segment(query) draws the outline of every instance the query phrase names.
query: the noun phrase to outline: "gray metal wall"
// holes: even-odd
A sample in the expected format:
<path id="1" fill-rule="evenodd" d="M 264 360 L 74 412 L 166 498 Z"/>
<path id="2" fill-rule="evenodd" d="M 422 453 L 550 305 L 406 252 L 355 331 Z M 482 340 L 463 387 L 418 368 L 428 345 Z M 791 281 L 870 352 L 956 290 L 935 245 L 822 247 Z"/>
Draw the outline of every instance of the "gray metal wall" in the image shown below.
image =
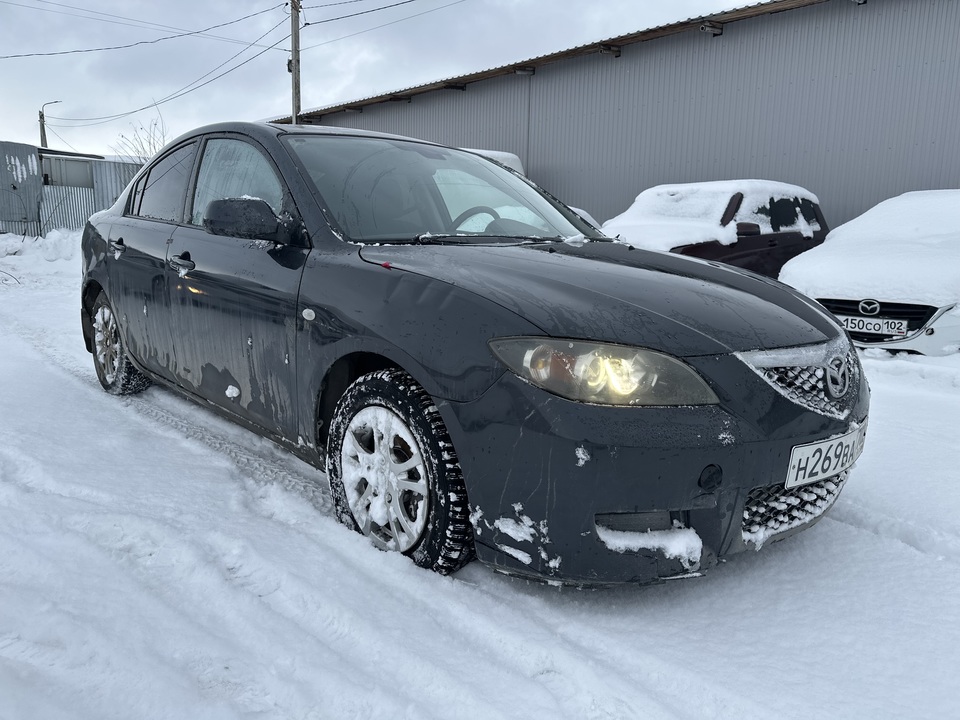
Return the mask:
<path id="1" fill-rule="evenodd" d="M 92 168 L 93 188 L 49 185 L 44 185 L 39 212 L 39 235 L 53 229 L 81 229 L 89 217 L 94 213 L 111 206 L 141 166 L 135 164 L 101 160 L 88 160 Z"/>
<path id="2" fill-rule="evenodd" d="M 469 84 L 465 91 L 443 90 L 413 97 L 412 103 L 386 103 L 324 117 L 325 124 L 396 132 L 454 145 L 511 151 L 519 155 L 530 177 L 567 202 L 587 210 L 602 222 L 625 209 L 640 190 L 659 183 L 748 177 L 780 180 L 806 186 L 820 197 L 828 222 L 835 227 L 883 199 L 911 190 L 960 186 L 960 3 L 955 0 L 870 0 L 862 6 L 847 0 L 831 0 L 826 3 L 730 23 L 719 38 L 693 31 L 623 47 L 622 57 L 594 54 L 539 67 L 534 76 L 510 76 Z"/>
<path id="3" fill-rule="evenodd" d="M 95 212 L 111 206 L 141 166 L 137 164 L 93 159 L 71 159 L 71 162 L 84 162 L 90 164 L 92 170 L 93 188 L 43 184 L 41 160 L 36 147 L 20 143 L 0 142 L 0 232 L 30 235 L 42 235 L 52 229 L 81 229 L 87 218 Z"/>
<path id="4" fill-rule="evenodd" d="M 0 142 L 0 233 L 35 234 L 37 226 L 39 205 L 43 186 L 40 159 L 34 146 L 10 142 Z"/>

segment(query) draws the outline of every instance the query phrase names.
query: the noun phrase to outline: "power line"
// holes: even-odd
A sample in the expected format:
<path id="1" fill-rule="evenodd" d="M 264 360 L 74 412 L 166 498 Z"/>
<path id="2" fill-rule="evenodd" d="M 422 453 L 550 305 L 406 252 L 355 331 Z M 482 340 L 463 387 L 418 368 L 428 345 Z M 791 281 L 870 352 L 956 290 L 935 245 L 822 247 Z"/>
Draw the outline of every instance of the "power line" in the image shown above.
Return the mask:
<path id="1" fill-rule="evenodd" d="M 104 18 L 95 17 L 88 14 L 79 14 L 39 7 L 9 0 L 0 0 L 0 4 L 4 4 L 34 10 L 123 26 L 149 30 L 156 32 L 161 31 L 174 31 L 188 33 L 188 29 L 169 26 L 133 18 L 106 13 L 54 2 L 47 0 L 35 0 L 37 2 L 104 16 Z M 235 44 L 241 44 L 248 45 L 244 41 L 216 35 L 202 35 L 207 38 Z M 113 20 L 105 18 L 114 18 Z"/>
<path id="2" fill-rule="evenodd" d="M 261 51 L 244 61 L 202 83 L 197 84 L 251 48 L 258 47 L 257 43 L 275 30 L 287 20 L 283 20 L 237 53 L 201 77 L 158 101 L 137 109 L 114 115 L 95 118 L 66 118 L 47 116 L 51 118 L 69 122 L 83 123 L 72 125 L 55 125 L 51 127 L 70 128 L 88 127 L 101 124 L 105 124 L 179 98 L 203 87 L 229 74 L 264 54 L 291 37 L 289 33 L 273 44 L 264 47 Z M 465 2 L 468 0 L 456 0 L 447 4 L 363 30 L 310 46 L 304 50 L 319 47 L 418 17 Z M 413 1 L 407 0 L 397 5 Z M 385 9 L 391 5 L 376 9 Z"/>
<path id="3" fill-rule="evenodd" d="M 289 38 L 289 34 L 283 38 L 267 48 L 241 63 L 218 75 L 205 82 L 198 85 L 199 81 L 204 79 L 236 58 L 248 49 L 272 32 L 284 22 L 285 20 L 276 25 L 259 38 L 239 52 L 212 70 L 186 86 L 175 92 L 161 99 L 150 104 L 137 109 L 126 112 L 108 116 L 85 118 L 69 118 L 54 116 L 47 116 L 51 119 L 74 123 L 82 123 L 71 125 L 54 125 L 54 127 L 86 127 L 95 125 L 108 123 L 176 99 L 196 90 L 226 75 L 260 56 L 277 45 Z M 404 0 L 395 4 L 372 9 L 358 14 L 363 14 L 392 7 L 399 5 L 407 4 L 416 0 Z M 458 1 L 449 5 L 455 5 L 466 0 L 456 0 Z M 329 22 L 343 18 L 334 18 L 323 22 Z M 437 10 L 448 6 L 441 6 L 441 8 L 434 8 Z M 419 15 L 426 14 L 421 12 Z M 351 17 L 354 15 L 344 16 Z M 409 17 L 416 17 L 416 15 Z"/>
<path id="4" fill-rule="evenodd" d="M 76 152 L 80 152 L 61 136 L 47 124 L 46 126 L 48 130 L 69 147 Z"/>
<path id="5" fill-rule="evenodd" d="M 411 3 L 418 0 L 402 0 L 392 4 L 366 10 L 346 15 L 308 23 L 305 23 L 304 26 L 323 24 L 340 20 L 359 16 Z"/>
<path id="6" fill-rule="evenodd" d="M 318 5 L 308 6 L 301 7 L 301 10 L 316 9 L 320 9 L 328 7 L 350 4 L 354 4 L 360 2 L 367 2 L 370 0 L 342 0 L 339 2 L 335 2 Z"/>
<path id="7" fill-rule="evenodd" d="M 456 0 L 447 4 L 411 15 L 343 36 L 301 48 L 301 52 L 330 44 L 362 34 L 403 22 L 412 19 L 468 1 L 466 0 Z"/>
<path id="8" fill-rule="evenodd" d="M 246 60 L 201 84 L 197 84 L 238 57 L 287 21 L 284 19 L 239 52 L 199 78 L 180 89 L 159 100 L 137 109 L 113 115 L 88 118 L 70 118 L 47 116 L 55 119 L 69 122 L 84 123 L 75 125 L 55 125 L 55 127 L 84 127 L 107 123 L 165 103 L 190 93 L 236 70 L 272 49 L 289 38 L 289 34 Z"/>
<path id="9" fill-rule="evenodd" d="M 228 22 L 222 23 L 197 31 L 191 31 L 150 40 L 136 42 L 124 45 L 95 48 L 38 53 L 19 54 L 0 56 L 0 60 L 18 58 L 48 56 L 53 56 L 104 51 L 130 48 L 141 45 L 153 44 L 168 40 L 196 35 L 202 35 L 210 30 L 238 23 L 242 21 L 277 9 L 286 3 L 282 3 L 272 7 Z"/>

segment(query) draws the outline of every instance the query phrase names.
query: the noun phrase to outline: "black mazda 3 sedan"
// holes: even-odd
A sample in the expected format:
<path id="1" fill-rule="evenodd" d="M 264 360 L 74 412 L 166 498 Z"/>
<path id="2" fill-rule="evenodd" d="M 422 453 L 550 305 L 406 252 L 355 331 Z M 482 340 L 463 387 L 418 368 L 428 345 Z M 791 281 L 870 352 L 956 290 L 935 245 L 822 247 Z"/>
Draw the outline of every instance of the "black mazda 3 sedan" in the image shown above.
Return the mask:
<path id="1" fill-rule="evenodd" d="M 633 248 L 610 240 L 528 180 L 476 154 L 399 137 L 330 128 L 228 123 L 198 129 L 175 140 L 142 170 L 112 208 L 92 216 L 83 235 L 82 327 L 102 387 L 114 394 L 137 393 L 152 382 L 171 388 L 270 438 L 326 473 L 338 519 L 382 549 L 402 552 L 424 567 L 451 573 L 475 557 L 502 572 L 566 584 L 642 583 L 700 574 L 720 558 L 778 540 L 815 523 L 834 502 L 863 446 L 870 400 L 866 380 L 846 332 L 819 305 L 773 280 L 716 263 Z"/>

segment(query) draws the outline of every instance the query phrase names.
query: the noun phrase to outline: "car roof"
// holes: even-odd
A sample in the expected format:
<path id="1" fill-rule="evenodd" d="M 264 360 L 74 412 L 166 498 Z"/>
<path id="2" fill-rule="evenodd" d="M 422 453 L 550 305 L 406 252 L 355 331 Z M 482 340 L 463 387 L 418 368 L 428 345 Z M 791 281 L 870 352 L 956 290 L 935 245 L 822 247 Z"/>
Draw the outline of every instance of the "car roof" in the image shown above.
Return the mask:
<path id="1" fill-rule="evenodd" d="M 260 140 L 272 139 L 282 135 L 320 135 L 366 137 L 402 140 L 434 145 L 436 144 L 414 138 L 393 134 L 349 128 L 315 125 L 296 125 L 261 122 L 237 121 L 227 121 L 198 127 L 180 135 L 167 146 L 172 146 L 191 138 L 206 134 L 221 133 L 241 133 Z"/>
<path id="2" fill-rule="evenodd" d="M 650 187 L 642 192 L 652 195 L 687 195 L 694 192 L 711 192 L 731 196 L 736 192 L 751 193 L 755 194 L 769 192 L 784 196 L 792 196 L 809 199 L 819 204 L 818 198 L 815 194 L 803 187 L 785 182 L 760 179 L 734 179 L 730 180 L 721 180 L 663 184 Z"/>

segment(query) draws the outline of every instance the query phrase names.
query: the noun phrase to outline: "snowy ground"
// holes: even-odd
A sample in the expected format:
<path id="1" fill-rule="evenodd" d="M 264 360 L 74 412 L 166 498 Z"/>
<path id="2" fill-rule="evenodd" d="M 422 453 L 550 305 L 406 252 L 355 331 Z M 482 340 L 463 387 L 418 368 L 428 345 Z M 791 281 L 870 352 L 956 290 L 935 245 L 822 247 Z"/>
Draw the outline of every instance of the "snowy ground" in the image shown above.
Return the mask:
<path id="1" fill-rule="evenodd" d="M 880 354 L 865 359 L 874 397 L 867 448 L 837 505 L 819 525 L 798 536 L 723 564 L 702 578 L 660 586 L 599 591 L 559 590 L 504 578 L 475 563 L 448 579 L 418 569 L 400 556 L 378 552 L 335 522 L 322 476 L 278 448 L 157 387 L 127 400 L 106 395 L 99 388 L 78 327 L 78 235 L 53 234 L 41 242 L 0 235 L 0 720 L 275 718 L 541 719 L 830 718 L 956 718 L 956 674 L 960 666 L 960 357 L 895 359 Z"/>

